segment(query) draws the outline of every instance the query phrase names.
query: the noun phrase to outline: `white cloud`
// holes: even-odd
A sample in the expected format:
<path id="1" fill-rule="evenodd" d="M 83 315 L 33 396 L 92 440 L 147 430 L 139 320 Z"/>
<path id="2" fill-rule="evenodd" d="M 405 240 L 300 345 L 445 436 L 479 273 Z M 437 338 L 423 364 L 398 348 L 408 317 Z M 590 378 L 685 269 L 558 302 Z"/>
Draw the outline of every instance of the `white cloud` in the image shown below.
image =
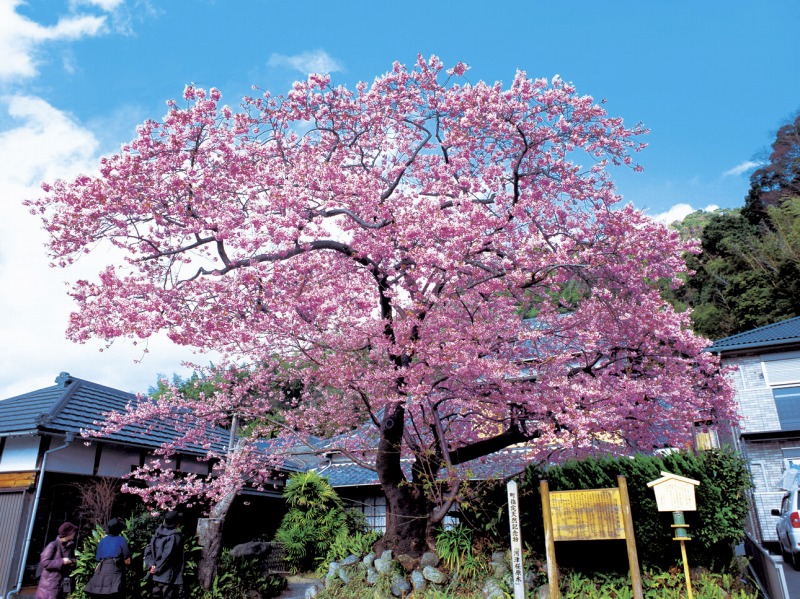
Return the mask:
<path id="1" fill-rule="evenodd" d="M 17 127 L 0 132 L 0 148 L 5 148 L 2 153 L 6 158 L 0 165 L 0 181 L 23 186 L 32 186 L 40 180 L 66 176 L 93 167 L 98 145 L 96 138 L 88 131 L 83 129 L 68 116 L 41 99 L 33 96 L 12 96 L 3 99 L 8 115 L 21 124 Z"/>
<path id="2" fill-rule="evenodd" d="M 689 204 L 684 203 L 680 203 L 673 206 L 668 210 L 653 216 L 653 220 L 666 224 L 670 224 L 682 220 L 688 215 L 698 210 Z M 719 206 L 712 204 L 701 209 L 706 212 L 711 212 L 720 208 Z"/>
<path id="3" fill-rule="evenodd" d="M 54 26 L 43 26 L 19 14 L 16 9 L 21 4 L 21 0 L 0 0 L 0 65 L 0 80 L 7 80 L 15 78 L 29 78 L 37 75 L 36 59 L 38 48 L 46 42 L 61 40 L 74 40 L 89 36 L 95 36 L 103 31 L 106 17 L 94 15 L 75 15 L 61 18 Z"/>
<path id="4" fill-rule="evenodd" d="M 97 7 L 107 12 L 111 12 L 119 8 L 124 4 L 125 0 L 75 0 L 72 4 L 75 6 L 85 5 Z"/>
<path id="5" fill-rule="evenodd" d="M 739 176 L 757 167 L 761 166 L 761 163 L 753 161 L 746 161 L 724 172 L 722 176 Z"/>
<path id="6" fill-rule="evenodd" d="M 324 74 L 343 71 L 344 69 L 343 65 L 329 55 L 323 50 L 314 50 L 291 56 L 273 53 L 270 57 L 267 64 L 272 67 L 289 67 L 306 75 L 311 73 Z"/>
<path id="7" fill-rule="evenodd" d="M 39 98 L 28 96 L 0 98 L 0 110 L 12 117 L 11 125 L 0 134 L 0 212 L 0 312 L 3 316 L 0 333 L 4 343 L 0 344 L 0 399 L 50 385 L 59 371 L 68 371 L 75 376 L 129 391 L 144 391 L 155 382 L 157 374 L 188 373 L 180 364 L 184 360 L 204 361 L 185 348 L 178 348 L 160 336 L 145 344 L 134 345 L 131 341 L 120 341 L 101 353 L 103 343 L 96 341 L 81 345 L 70 343 L 64 334 L 73 304 L 67 293 L 66 280 L 94 277 L 102 265 L 113 259 L 109 254 L 85 256 L 75 267 L 65 270 L 49 268 L 44 245 L 46 237 L 37 218 L 29 214 L 21 201 L 40 195 L 39 181 L 73 177 L 80 173 L 92 174 L 97 168 L 99 143 L 96 137 L 73 118 Z"/>

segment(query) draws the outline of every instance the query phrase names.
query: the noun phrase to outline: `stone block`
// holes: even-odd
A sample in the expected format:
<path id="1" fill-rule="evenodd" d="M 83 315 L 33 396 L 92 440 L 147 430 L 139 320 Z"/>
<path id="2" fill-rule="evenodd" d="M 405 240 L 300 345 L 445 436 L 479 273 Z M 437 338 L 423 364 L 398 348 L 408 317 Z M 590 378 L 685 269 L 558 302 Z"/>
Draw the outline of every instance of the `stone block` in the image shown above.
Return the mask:
<path id="1" fill-rule="evenodd" d="M 430 582 L 437 584 L 445 584 L 448 580 L 448 576 L 444 573 L 437 569 L 430 566 L 426 566 L 422 571 L 424 578 Z"/>

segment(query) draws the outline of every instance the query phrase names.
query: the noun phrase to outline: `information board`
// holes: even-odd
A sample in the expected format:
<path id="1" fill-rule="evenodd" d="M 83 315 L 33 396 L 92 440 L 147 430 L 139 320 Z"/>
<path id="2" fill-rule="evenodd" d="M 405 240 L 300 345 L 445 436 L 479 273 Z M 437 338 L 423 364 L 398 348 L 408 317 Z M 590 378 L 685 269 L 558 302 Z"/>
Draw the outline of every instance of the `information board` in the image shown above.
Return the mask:
<path id="1" fill-rule="evenodd" d="M 662 471 L 662 477 L 656 480 L 647 483 L 648 487 L 653 488 L 656 496 L 656 500 L 659 511 L 669 511 L 673 512 L 682 511 L 696 511 L 695 487 L 699 485 L 699 481 Z"/>
<path id="2" fill-rule="evenodd" d="M 550 503 L 555 541 L 588 540 L 603 540 L 626 539 L 619 489 L 615 488 L 550 492 Z"/>
<path id="3" fill-rule="evenodd" d="M 540 489 L 545 535 L 545 547 L 550 599 L 556 599 L 560 597 L 555 547 L 555 541 L 598 540 L 610 540 L 625 539 L 628 556 L 632 588 L 633 599 L 644 599 L 642 584 L 635 542 L 632 518 L 626 480 L 624 476 L 617 476 L 618 487 L 586 490 L 550 492 L 548 482 L 540 479 Z"/>

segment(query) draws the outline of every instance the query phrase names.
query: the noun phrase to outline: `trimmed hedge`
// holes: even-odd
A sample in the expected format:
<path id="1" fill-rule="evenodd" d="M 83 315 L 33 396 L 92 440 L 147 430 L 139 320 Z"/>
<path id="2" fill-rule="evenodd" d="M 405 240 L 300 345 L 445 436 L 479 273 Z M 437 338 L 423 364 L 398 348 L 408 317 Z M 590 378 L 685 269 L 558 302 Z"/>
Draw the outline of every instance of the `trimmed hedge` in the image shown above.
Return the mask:
<path id="1" fill-rule="evenodd" d="M 673 540 L 672 512 L 658 512 L 654 492 L 646 483 L 661 477 L 661 470 L 700 481 L 696 488 L 697 512 L 685 512 L 691 540 L 687 545 L 688 559 L 691 566 L 702 566 L 715 570 L 727 569 L 733 559 L 733 546 L 744 539 L 743 525 L 748 509 L 747 493 L 752 487 L 752 480 L 744 459 L 730 448 L 695 453 L 683 451 L 662 456 L 609 457 L 568 462 L 546 468 L 531 465 L 519 478 L 520 514 L 523 541 L 539 554 L 544 554 L 544 536 L 539 485 L 541 479 L 548 479 L 550 491 L 617 487 L 617 474 L 626 477 L 635 531 L 637 550 L 641 566 L 662 568 L 677 564 L 680 557 L 680 545 Z M 580 570 L 590 570 L 600 567 L 627 571 L 627 556 L 623 541 L 574 541 L 556 543 L 557 563 Z M 484 490 L 483 496 L 461 507 L 464 517 L 477 530 L 506 546 L 509 542 L 505 484 L 499 482 Z"/>

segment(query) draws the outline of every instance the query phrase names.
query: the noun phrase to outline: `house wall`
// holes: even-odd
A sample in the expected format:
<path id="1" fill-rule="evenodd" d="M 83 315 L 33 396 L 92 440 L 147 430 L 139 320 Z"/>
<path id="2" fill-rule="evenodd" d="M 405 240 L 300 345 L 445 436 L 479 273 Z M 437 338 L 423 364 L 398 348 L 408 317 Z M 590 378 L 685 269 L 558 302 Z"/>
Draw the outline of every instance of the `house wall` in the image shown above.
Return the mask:
<path id="1" fill-rule="evenodd" d="M 133 468 L 138 467 L 141 459 L 141 451 L 135 449 L 119 448 L 108 446 L 102 446 L 98 466 L 97 475 L 109 477 L 121 477 L 131 472 Z"/>
<path id="2" fill-rule="evenodd" d="M 0 472 L 21 472 L 36 470 L 41 438 L 37 436 L 26 435 L 22 436 L 10 436 L 5 438 L 0 453 Z"/>
<path id="3" fill-rule="evenodd" d="M 779 431 L 781 427 L 771 389 L 767 384 L 765 379 L 763 363 L 760 355 L 723 360 L 723 364 L 737 366 L 738 370 L 734 377 L 736 388 L 736 397 L 742 418 L 740 428 L 743 433 L 755 433 L 773 431 Z"/>
<path id="4" fill-rule="evenodd" d="M 778 518 L 770 514 L 772 509 L 779 508 L 784 491 L 777 488 L 784 470 L 784 452 L 797 446 L 798 440 L 788 440 L 786 441 L 772 441 L 746 442 L 743 447 L 743 451 L 748 460 L 754 483 L 753 502 L 754 517 L 750 525 L 750 533 L 764 542 L 777 542 L 777 534 L 775 528 Z"/>
<path id="5" fill-rule="evenodd" d="M 800 468 L 800 433 L 795 425 L 783 426 L 774 395 L 775 389 L 789 389 L 800 386 L 800 352 L 794 351 L 756 353 L 731 357 L 722 357 L 723 366 L 735 366 L 738 370 L 732 375 L 736 391 L 736 399 L 742 420 L 739 426 L 739 447 L 747 459 L 754 480 L 753 509 L 748 527 L 753 535 L 763 542 L 777 542 L 775 529 L 777 518 L 771 515 L 771 510 L 779 507 L 784 491 L 779 488 L 785 469 L 793 465 Z M 756 439 L 747 437 L 750 435 L 761 435 Z"/>
<path id="6" fill-rule="evenodd" d="M 85 475 L 93 475 L 96 452 L 96 446 L 92 445 L 85 445 L 76 439 L 68 446 L 48 454 L 46 468 L 47 472 L 56 472 Z"/>

